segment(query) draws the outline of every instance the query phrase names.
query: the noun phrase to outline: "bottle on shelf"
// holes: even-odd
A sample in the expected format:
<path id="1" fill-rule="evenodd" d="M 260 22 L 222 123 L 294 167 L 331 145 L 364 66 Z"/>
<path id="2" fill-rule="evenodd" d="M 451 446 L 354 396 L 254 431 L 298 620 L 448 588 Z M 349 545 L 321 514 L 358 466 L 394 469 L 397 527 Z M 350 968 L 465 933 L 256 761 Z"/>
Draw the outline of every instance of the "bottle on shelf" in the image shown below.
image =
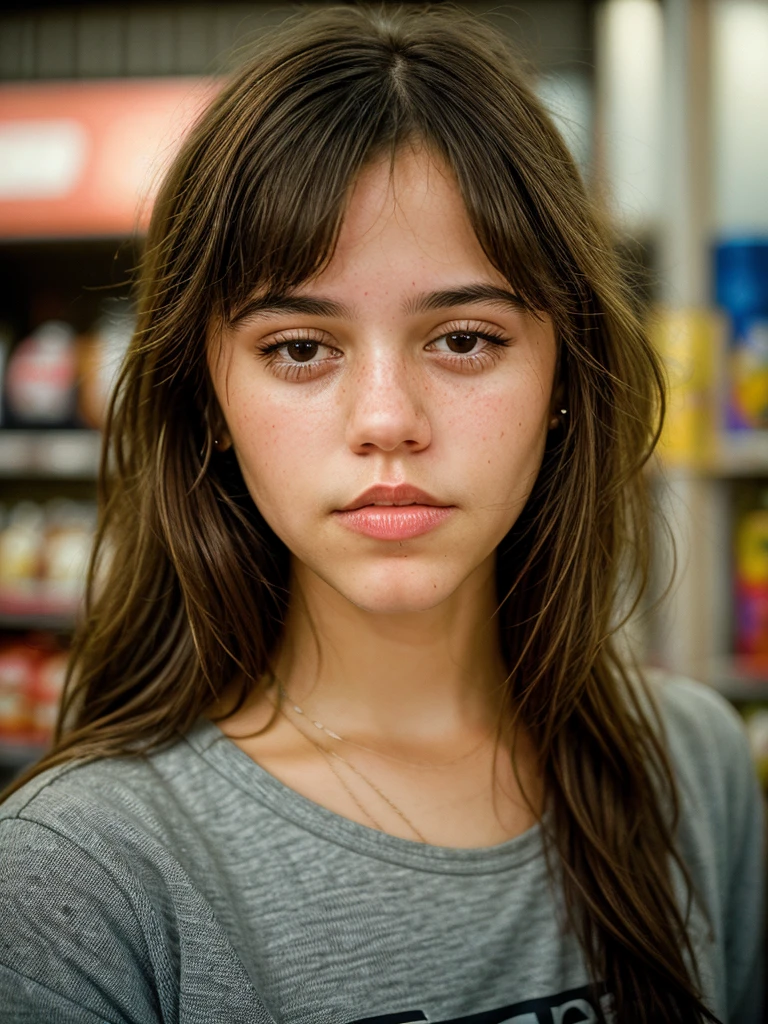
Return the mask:
<path id="1" fill-rule="evenodd" d="M 54 498 L 43 505 L 29 501 L 21 501 L 5 511 L 0 527 L 0 624 L 14 628 L 22 622 L 37 623 L 51 618 L 60 620 L 62 626 L 73 619 L 81 602 L 95 526 L 95 504 L 88 502 L 77 502 L 63 498 Z"/>
<path id="2" fill-rule="evenodd" d="M 20 427 L 44 427 L 53 428 L 73 425 L 76 409 L 77 378 L 76 331 L 68 324 L 59 320 L 50 320 L 43 323 L 14 347 L 8 361 L 5 386 L 6 424 Z"/>
<path id="3" fill-rule="evenodd" d="M 34 632 L 0 639 L 0 766 L 11 764 L 21 765 L 41 752 L 50 743 L 59 705 L 66 671 L 67 655 L 56 638 L 50 634 Z"/>
<path id="4" fill-rule="evenodd" d="M 760 491 L 756 507 L 751 508 L 742 515 L 737 525 L 735 552 L 735 591 L 736 633 L 735 642 L 737 657 L 744 667 L 768 673 L 768 486 Z"/>

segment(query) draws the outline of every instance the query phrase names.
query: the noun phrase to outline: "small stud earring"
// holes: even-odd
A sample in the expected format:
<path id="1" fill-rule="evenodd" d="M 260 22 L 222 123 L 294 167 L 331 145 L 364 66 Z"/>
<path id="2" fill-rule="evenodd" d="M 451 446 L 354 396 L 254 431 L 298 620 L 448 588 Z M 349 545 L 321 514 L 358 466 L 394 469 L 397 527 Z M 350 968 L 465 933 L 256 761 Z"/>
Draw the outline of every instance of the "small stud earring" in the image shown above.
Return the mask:
<path id="1" fill-rule="evenodd" d="M 219 446 L 219 439 L 215 438 L 213 441 L 214 446 L 217 447 Z"/>
<path id="2" fill-rule="evenodd" d="M 549 429 L 551 430 L 556 428 L 562 425 L 559 416 L 553 416 L 549 422 Z M 567 409 L 562 407 L 559 411 L 562 416 L 567 415 Z"/>

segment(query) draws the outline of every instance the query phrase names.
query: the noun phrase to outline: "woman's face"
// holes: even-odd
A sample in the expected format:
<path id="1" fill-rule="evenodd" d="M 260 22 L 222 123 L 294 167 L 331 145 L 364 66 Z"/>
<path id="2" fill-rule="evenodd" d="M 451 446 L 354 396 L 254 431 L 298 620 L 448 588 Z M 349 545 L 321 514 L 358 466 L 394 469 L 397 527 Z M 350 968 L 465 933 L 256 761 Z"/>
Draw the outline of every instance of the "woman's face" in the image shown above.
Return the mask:
<path id="1" fill-rule="evenodd" d="M 431 609 L 480 580 L 493 579 L 494 551 L 518 517 L 540 468 L 552 408 L 556 345 L 550 318 L 537 319 L 521 309 L 508 282 L 493 268 L 475 238 L 453 175 L 428 151 L 405 149 L 391 176 L 388 160 L 372 164 L 362 172 L 351 193 L 334 257 L 322 272 L 266 309 L 256 295 L 249 315 L 222 335 L 220 350 L 212 345 L 210 363 L 214 386 L 245 482 L 264 518 L 291 551 L 298 584 L 315 588 L 322 581 L 357 607 L 384 614 Z"/>

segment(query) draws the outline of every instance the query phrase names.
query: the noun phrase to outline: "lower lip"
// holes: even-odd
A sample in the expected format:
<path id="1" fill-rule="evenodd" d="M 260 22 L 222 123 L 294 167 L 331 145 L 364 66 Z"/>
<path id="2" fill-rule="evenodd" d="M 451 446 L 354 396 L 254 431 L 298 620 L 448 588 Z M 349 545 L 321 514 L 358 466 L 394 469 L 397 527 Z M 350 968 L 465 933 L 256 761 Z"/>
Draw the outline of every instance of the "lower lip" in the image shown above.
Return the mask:
<path id="1" fill-rule="evenodd" d="M 407 506 L 367 506 L 353 510 L 334 513 L 350 531 L 383 540 L 402 540 L 425 534 L 440 525 L 454 510 L 453 506 L 443 507 L 420 505 Z"/>

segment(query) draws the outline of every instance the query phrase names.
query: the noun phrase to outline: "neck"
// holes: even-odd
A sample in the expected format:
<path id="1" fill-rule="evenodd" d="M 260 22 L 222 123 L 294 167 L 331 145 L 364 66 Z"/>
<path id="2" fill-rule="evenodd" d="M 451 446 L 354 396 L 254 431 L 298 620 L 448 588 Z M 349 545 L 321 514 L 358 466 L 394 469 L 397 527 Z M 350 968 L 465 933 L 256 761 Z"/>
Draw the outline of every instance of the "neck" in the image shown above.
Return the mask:
<path id="1" fill-rule="evenodd" d="M 339 733 L 385 741 L 395 737 L 404 747 L 492 729 L 496 724 L 505 672 L 499 650 L 496 621 L 493 566 L 481 566 L 450 599 L 433 609 L 399 614 L 378 614 L 356 607 L 309 570 L 296 569 L 284 642 L 277 663 L 277 674 L 290 697 Z"/>

